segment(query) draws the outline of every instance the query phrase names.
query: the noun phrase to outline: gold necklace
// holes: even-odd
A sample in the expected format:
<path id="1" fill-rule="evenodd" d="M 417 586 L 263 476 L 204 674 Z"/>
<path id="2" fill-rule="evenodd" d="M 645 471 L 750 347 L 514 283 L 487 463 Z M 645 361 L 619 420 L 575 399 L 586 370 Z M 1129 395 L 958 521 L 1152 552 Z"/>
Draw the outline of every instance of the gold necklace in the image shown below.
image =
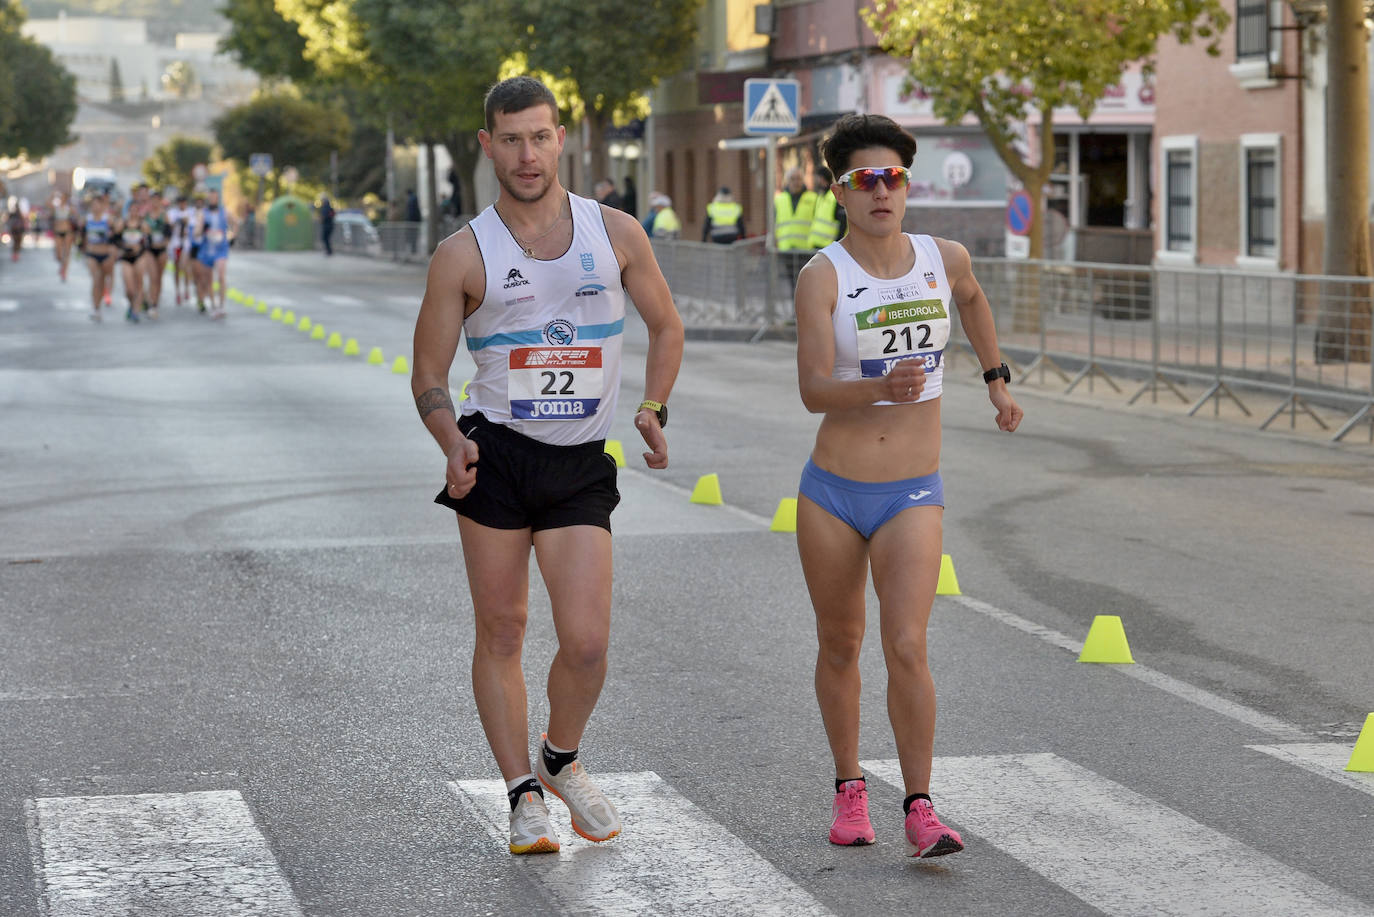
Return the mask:
<path id="1" fill-rule="evenodd" d="M 508 226 L 510 232 L 513 238 L 522 249 L 524 256 L 530 259 L 534 259 L 533 245 L 551 233 L 561 222 L 564 216 L 564 211 L 562 205 L 557 217 L 550 227 L 528 241 L 522 240 L 512 227 Z"/>

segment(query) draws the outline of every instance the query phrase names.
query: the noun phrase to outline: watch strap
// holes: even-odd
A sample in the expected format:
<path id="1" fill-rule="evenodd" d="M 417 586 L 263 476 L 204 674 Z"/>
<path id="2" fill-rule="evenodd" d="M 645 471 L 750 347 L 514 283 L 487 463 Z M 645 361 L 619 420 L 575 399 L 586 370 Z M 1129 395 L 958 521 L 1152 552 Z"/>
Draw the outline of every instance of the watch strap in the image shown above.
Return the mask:
<path id="1" fill-rule="evenodd" d="M 990 384 L 999 378 L 1009 383 L 1011 379 L 1011 374 L 1008 366 L 1004 361 L 998 366 L 984 372 L 982 377 L 985 382 Z"/>

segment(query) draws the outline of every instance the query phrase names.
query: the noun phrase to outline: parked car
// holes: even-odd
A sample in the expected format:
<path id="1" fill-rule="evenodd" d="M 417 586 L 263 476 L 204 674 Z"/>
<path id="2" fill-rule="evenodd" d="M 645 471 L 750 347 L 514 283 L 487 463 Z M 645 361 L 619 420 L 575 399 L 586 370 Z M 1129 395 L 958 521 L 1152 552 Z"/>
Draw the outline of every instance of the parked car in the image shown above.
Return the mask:
<path id="1" fill-rule="evenodd" d="M 365 253 L 371 255 L 378 255 L 382 252 L 381 238 L 377 229 L 361 210 L 344 210 L 336 213 L 332 243 L 338 250 Z"/>

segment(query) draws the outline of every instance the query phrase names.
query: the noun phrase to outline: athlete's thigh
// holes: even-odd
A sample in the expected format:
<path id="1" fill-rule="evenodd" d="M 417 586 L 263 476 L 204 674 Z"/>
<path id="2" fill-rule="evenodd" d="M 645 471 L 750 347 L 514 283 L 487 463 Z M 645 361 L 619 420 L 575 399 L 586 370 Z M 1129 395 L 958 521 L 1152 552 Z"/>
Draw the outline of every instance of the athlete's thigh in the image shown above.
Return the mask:
<path id="1" fill-rule="evenodd" d="M 802 494 L 798 499 L 797 522 L 797 541 L 802 568 L 817 619 L 818 630 L 823 633 L 830 628 L 862 628 L 865 614 L 865 597 L 868 569 L 868 543 L 857 531 Z"/>
<path id="2" fill-rule="evenodd" d="M 533 535 L 534 549 L 539 568 L 550 596 L 555 626 L 560 642 L 566 644 L 575 639 L 604 644 L 608 640 L 612 595 L 612 544 L 610 531 L 595 525 L 573 525 L 536 531 Z"/>
<path id="3" fill-rule="evenodd" d="M 874 532 L 870 542 L 870 561 L 882 616 L 882 628 L 885 635 L 911 629 L 924 633 L 937 587 L 941 559 L 943 508 L 938 506 L 905 508 Z"/>
<path id="4" fill-rule="evenodd" d="M 466 517 L 458 516 L 458 521 L 468 582 L 479 627 L 502 619 L 524 621 L 527 608 L 530 529 L 501 529 L 484 526 Z"/>

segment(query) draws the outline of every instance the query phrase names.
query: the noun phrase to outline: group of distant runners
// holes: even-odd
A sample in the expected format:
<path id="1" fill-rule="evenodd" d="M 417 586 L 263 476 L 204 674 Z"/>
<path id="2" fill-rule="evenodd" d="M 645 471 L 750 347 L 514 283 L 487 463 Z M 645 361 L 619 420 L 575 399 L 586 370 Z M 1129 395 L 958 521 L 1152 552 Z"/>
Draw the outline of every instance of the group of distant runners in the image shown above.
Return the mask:
<path id="1" fill-rule="evenodd" d="M 158 318 L 163 294 L 163 281 L 169 265 L 172 271 L 174 302 L 178 306 L 195 302 L 199 312 L 216 319 L 225 317 L 226 271 L 235 225 L 215 188 L 189 201 L 181 195 L 172 200 L 146 185 L 138 184 L 122 207 L 103 190 L 89 195 L 78 206 L 65 191 L 56 193 L 47 208 L 59 278 L 66 283 L 74 251 L 85 263 L 91 279 L 91 320 L 102 321 L 102 308 L 112 308 L 116 275 L 126 296 L 125 319 L 131 323 Z"/>

